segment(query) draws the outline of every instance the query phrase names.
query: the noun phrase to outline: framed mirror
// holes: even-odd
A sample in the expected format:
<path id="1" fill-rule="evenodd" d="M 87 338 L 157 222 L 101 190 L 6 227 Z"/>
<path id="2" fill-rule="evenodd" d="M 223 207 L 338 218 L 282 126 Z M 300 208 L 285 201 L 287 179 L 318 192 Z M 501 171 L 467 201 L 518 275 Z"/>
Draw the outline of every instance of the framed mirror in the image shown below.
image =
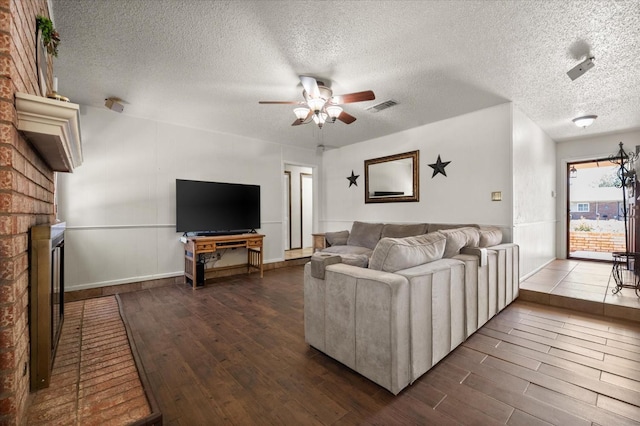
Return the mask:
<path id="1" fill-rule="evenodd" d="M 365 203 L 396 202 L 408 202 L 419 201 L 419 150 L 368 160 L 365 160 Z"/>

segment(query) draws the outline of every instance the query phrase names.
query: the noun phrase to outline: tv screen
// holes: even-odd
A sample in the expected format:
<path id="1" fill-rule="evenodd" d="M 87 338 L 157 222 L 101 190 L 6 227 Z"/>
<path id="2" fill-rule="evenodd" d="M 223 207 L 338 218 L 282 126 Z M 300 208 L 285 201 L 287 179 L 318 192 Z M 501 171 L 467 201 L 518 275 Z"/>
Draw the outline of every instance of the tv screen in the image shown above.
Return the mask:
<path id="1" fill-rule="evenodd" d="M 206 234 L 238 233 L 250 231 L 260 228 L 260 185 L 239 184 L 187 180 L 176 179 L 176 231 Z"/>

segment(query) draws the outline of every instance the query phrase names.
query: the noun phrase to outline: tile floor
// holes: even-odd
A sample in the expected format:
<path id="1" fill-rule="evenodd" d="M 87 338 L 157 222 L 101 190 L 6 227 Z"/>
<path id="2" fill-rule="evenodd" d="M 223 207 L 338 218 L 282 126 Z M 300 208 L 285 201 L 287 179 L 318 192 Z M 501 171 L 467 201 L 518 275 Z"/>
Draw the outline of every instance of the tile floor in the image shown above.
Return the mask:
<path id="1" fill-rule="evenodd" d="M 520 299 L 533 302 L 572 309 L 588 313 L 633 320 L 640 321 L 640 300 L 633 289 L 624 288 L 617 294 L 611 294 L 616 284 L 611 276 L 612 264 L 607 262 L 598 262 L 586 260 L 555 260 L 544 268 L 520 283 Z"/>
<path id="2" fill-rule="evenodd" d="M 285 257 L 284 255 L 285 260 L 289 260 L 307 257 L 310 257 L 313 253 L 314 251 L 312 247 L 307 247 L 309 248 L 298 249 L 286 250 L 285 253 Z"/>
<path id="3" fill-rule="evenodd" d="M 65 304 L 64 322 L 49 387 L 36 392 L 28 410 L 27 425 L 126 425 L 149 416 L 151 411 L 139 378 L 115 296 L 110 296 Z"/>

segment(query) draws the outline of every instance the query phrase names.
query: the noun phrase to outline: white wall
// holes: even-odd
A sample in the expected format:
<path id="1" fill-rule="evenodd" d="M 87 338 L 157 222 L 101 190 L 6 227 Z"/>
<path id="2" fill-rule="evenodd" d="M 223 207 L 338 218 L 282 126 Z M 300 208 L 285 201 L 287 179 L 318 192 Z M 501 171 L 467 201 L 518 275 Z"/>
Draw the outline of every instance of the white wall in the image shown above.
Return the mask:
<path id="1" fill-rule="evenodd" d="M 555 258 L 555 238 L 556 220 L 555 216 L 556 196 L 556 170 L 555 161 L 556 143 L 515 106 L 513 113 L 513 241 L 520 245 L 521 277 L 528 275 Z"/>
<path id="2" fill-rule="evenodd" d="M 261 185 L 261 227 L 258 231 L 265 235 L 265 262 L 282 260 L 284 251 L 282 218 L 283 170 L 285 160 L 315 166 L 320 162 L 314 150 L 300 149 L 227 134 L 216 133 L 127 116 L 104 109 L 81 106 L 81 129 L 83 140 L 84 163 L 71 174 L 58 174 L 58 217 L 67 222 L 65 274 L 67 291 L 179 275 L 183 274 L 183 252 L 175 226 L 175 178 L 251 184 Z M 235 250 L 221 260 L 216 266 L 246 262 L 243 250 Z"/>
<path id="3" fill-rule="evenodd" d="M 320 228 L 324 231 L 350 229 L 354 220 L 369 221 L 415 223 L 419 222 L 470 223 L 502 226 L 509 239 L 512 221 L 511 144 L 511 104 L 507 103 L 449 119 L 341 148 L 325 151 L 322 161 L 322 200 Z M 364 204 L 364 160 L 420 149 L 419 202 Z M 432 178 L 433 169 L 428 165 L 436 162 L 438 155 L 445 161 L 452 161 L 445 169 L 447 176 L 439 174 Z M 500 203 L 491 201 L 491 191 L 502 191 L 504 201 Z M 347 178 L 352 170 L 358 175 L 357 186 L 350 186 Z"/>
<path id="4" fill-rule="evenodd" d="M 473 223 L 500 226 L 505 233 L 505 240 L 519 242 L 523 251 L 523 274 L 549 258 L 549 246 L 554 242 L 554 218 L 547 208 L 565 197 L 561 190 L 555 200 L 550 195 L 555 181 L 552 142 L 535 124 L 508 103 L 338 149 L 325 151 L 321 159 L 314 151 L 131 117 L 100 108 L 81 107 L 81 121 L 85 163 L 72 174 L 58 174 L 58 217 L 67 221 L 66 278 L 67 290 L 74 290 L 179 275 L 183 273 L 182 247 L 175 229 L 175 178 L 257 184 L 261 185 L 261 233 L 265 234 L 265 261 L 281 261 L 284 251 L 284 164 L 297 164 L 311 167 L 314 175 L 314 231 L 350 229 L 353 221 Z M 420 202 L 364 204 L 364 160 L 420 149 Z M 451 163 L 445 169 L 447 176 L 433 176 L 429 164 L 435 163 L 438 156 Z M 568 142 L 558 145 L 558 168 L 573 155 Z M 243 262 L 243 254 L 232 253 L 215 264 L 219 266 Z M 620 135 L 611 146 L 601 147 L 599 155 L 615 152 Z M 349 187 L 348 177 L 352 170 L 358 175 L 358 186 Z M 491 202 L 492 191 L 502 191 L 503 202 Z M 628 147 L 640 144 L 640 133 L 634 133 Z M 576 145 L 583 158 L 588 150 Z"/>
<path id="5" fill-rule="evenodd" d="M 558 220 L 556 228 L 557 240 L 556 252 L 558 258 L 567 258 L 567 179 L 566 172 L 568 163 L 609 157 L 619 151 L 619 143 L 622 142 L 626 151 L 635 151 L 635 147 L 640 145 L 640 130 L 628 132 L 604 135 L 561 142 L 557 144 L 556 167 L 558 195 L 556 202 L 556 215 Z M 594 125 L 597 125 L 597 120 Z"/>
<path id="6" fill-rule="evenodd" d="M 555 258 L 555 143 L 534 123 L 515 107 L 508 103 L 338 149 L 325 152 L 323 159 L 323 205 L 321 209 L 321 228 L 326 231 L 349 229 L 354 220 L 388 222 L 477 223 L 483 225 L 496 225 L 502 228 L 506 241 L 513 241 L 521 246 L 521 275 L 526 275 Z M 420 202 L 413 203 L 364 204 L 364 160 L 416 150 L 420 150 Z M 438 175 L 432 177 L 433 169 L 428 165 L 435 163 L 439 154 L 443 161 L 452 161 L 445 169 L 447 176 Z M 349 188 L 346 178 L 352 171 L 360 175 L 358 186 Z M 502 202 L 490 201 L 493 191 L 502 191 Z"/>

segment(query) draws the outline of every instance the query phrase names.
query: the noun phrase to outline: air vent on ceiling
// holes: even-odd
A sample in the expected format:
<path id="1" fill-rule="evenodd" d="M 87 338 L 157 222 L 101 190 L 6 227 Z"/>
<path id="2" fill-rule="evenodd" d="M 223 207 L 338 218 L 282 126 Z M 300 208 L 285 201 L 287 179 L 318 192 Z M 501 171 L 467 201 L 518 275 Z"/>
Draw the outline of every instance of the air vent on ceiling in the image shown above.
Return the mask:
<path id="1" fill-rule="evenodd" d="M 380 111 L 394 106 L 398 104 L 398 102 L 392 99 L 385 101 L 367 108 L 365 109 L 368 111 L 375 113 Z"/>

